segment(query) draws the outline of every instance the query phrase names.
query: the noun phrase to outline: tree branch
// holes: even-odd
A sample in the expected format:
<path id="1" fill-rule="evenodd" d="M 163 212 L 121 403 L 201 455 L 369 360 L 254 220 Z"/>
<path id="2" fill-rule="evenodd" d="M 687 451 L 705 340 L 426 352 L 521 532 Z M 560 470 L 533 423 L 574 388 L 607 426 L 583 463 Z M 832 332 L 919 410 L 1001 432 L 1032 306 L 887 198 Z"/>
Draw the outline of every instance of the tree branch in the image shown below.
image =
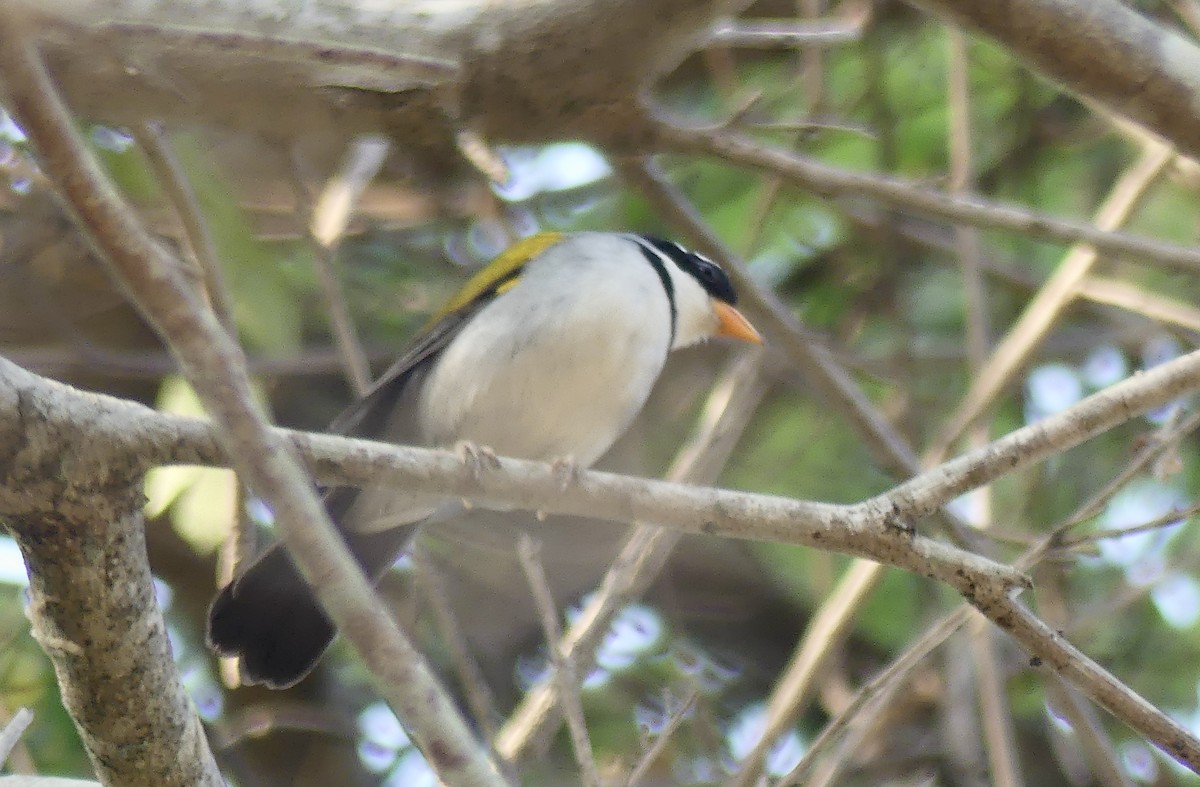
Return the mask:
<path id="1" fill-rule="evenodd" d="M 278 527 L 291 556 L 327 612 L 359 652 L 392 707 L 420 745 L 431 767 L 447 782 L 466 785 L 499 785 L 505 782 L 430 671 L 419 652 L 400 631 L 334 529 L 310 484 L 277 434 L 272 432 L 254 402 L 244 357 L 233 340 L 178 273 L 180 262 L 147 235 L 83 146 L 17 15 L 5 12 L 0 25 L 0 72 L 4 73 L 13 112 L 39 153 L 39 161 L 91 240 L 104 253 L 111 275 L 125 287 L 133 302 L 166 341 L 215 422 L 240 475 L 274 511 Z M 131 530 L 141 523 L 128 515 Z M 63 445 L 77 444 L 74 434 Z"/>
<path id="2" fill-rule="evenodd" d="M 1200 93 L 1195 75 L 1200 65 L 1200 47 L 1173 30 L 1160 26 L 1115 0 L 1007 0 L 1001 4 L 986 0 L 910 0 L 910 3 L 992 37 L 1051 79 L 1170 140 L 1185 154 L 1200 155 Z"/>
<path id="3" fill-rule="evenodd" d="M 814 546 L 865 557 L 934 577 L 971 596 L 983 591 L 1003 594 L 1025 582 L 1018 573 L 975 555 L 914 534 L 910 527 L 963 493 L 1070 448 L 1136 416 L 1200 388 L 1200 352 L 1193 352 L 1118 383 L 1051 417 L 1022 428 L 982 448 L 963 455 L 860 504 L 839 505 L 688 486 L 591 471 L 580 472 L 577 482 L 565 486 L 551 465 L 502 457 L 497 468 L 475 473 L 453 452 L 398 446 L 336 436 L 277 430 L 306 459 L 323 484 L 398 485 L 410 490 L 471 499 L 483 505 L 598 517 L 624 522 L 643 520 L 686 532 Z M 229 461 L 212 425 L 201 420 L 161 414 L 132 403 L 81 391 L 37 377 L 0 359 L 0 388 L 34 392 L 57 390 L 55 415 L 81 439 L 136 455 L 145 466 L 179 463 L 223 466 Z M 0 422 L 20 422 L 15 395 L 0 402 Z"/>
<path id="4" fill-rule="evenodd" d="M 282 14 L 276 0 L 211 0 L 207 2 L 140 2 L 136 0 L 10 0 L 28 22 L 27 30 L 44 52 L 50 71 L 74 110 L 92 120 L 131 125 L 151 119 L 167 123 L 195 121 L 260 132 L 278 140 L 321 135 L 348 140 L 361 133 L 387 133 L 429 171 L 462 166 L 454 141 L 458 122 L 490 141 L 540 141 L 561 136 L 616 136 L 627 131 L 623 112 L 618 112 L 664 64 L 674 63 L 734 0 L 542 0 L 536 3 L 458 2 L 306 2 Z"/>
<path id="5" fill-rule="evenodd" d="M 220 785 L 224 783 L 174 663 L 162 614 L 155 600 L 143 534 L 142 464 L 128 451 L 133 445 L 93 447 L 62 421 L 57 392 L 5 387 L 0 393 L 8 417 L 0 425 L 0 515 L 21 548 L 30 579 L 32 633 L 54 665 L 63 700 L 102 784 L 132 787 Z"/>
<path id="6" fill-rule="evenodd" d="M 1141 413 L 1200 388 L 1200 352 L 1195 352 L 1118 383 L 1066 410 L 947 463 L 881 495 L 856 505 L 833 505 L 674 484 L 585 470 L 565 488 L 554 466 L 501 457 L 497 468 L 476 474 L 454 453 L 396 446 L 332 436 L 275 430 L 311 463 L 321 482 L 401 486 L 409 490 L 473 499 L 483 504 L 629 521 L 644 520 L 682 531 L 808 545 L 865 557 L 930 576 L 952 586 L 995 623 L 1092 698 L 1194 768 L 1200 768 L 1200 741 L 1133 693 L 1008 596 L 1025 581 L 1015 570 L 914 534 L 910 525 L 964 492 L 1071 447 Z M 113 451 L 138 471 L 151 464 L 177 463 L 223 465 L 228 461 L 213 425 L 200 420 L 156 413 L 140 405 L 77 390 L 35 376 L 0 359 L 0 424 L 21 424 L 20 402 L 35 398 L 54 403 L 43 412 L 49 428 L 70 429 L 76 440 L 96 452 Z"/>
<path id="7" fill-rule="evenodd" d="M 1025 583 L 1021 576 L 992 562 L 912 533 L 909 526 L 965 492 L 1074 446 L 1141 413 L 1160 406 L 1200 386 L 1200 351 L 1174 360 L 1103 390 L 1070 408 L 929 471 L 885 493 L 855 505 L 838 505 L 687 486 L 591 471 L 581 472 L 577 482 L 563 488 L 560 474 L 550 465 L 502 457 L 498 468 L 475 474 L 452 452 L 389 445 L 335 436 L 281 430 L 323 483 L 403 485 L 406 489 L 472 499 L 484 505 L 510 506 L 553 513 L 597 516 L 623 522 L 643 520 L 682 531 L 814 546 L 858 555 L 929 575 L 969 594 L 988 590 L 1002 594 Z M 70 425 L 79 438 L 132 453 L 146 466 L 171 463 L 225 465 L 228 460 L 212 424 L 196 419 L 158 414 L 139 405 L 77 390 L 30 374 L 0 360 L 0 385 L 19 391 L 56 392 L 55 417 Z M 0 422 L 20 419 L 15 396 L 8 396 L 0 409 Z"/>
<path id="8" fill-rule="evenodd" d="M 1194 273 L 1200 270 L 1200 252 L 1193 247 L 1173 244 L 1127 233 L 1106 231 L 1086 222 L 1057 217 L 1019 206 L 998 203 L 976 196 L 955 196 L 892 176 L 857 172 L 828 165 L 806 156 L 766 145 L 749 136 L 732 131 L 708 128 L 686 128 L 659 121 L 654 132 L 660 149 L 679 152 L 706 153 L 730 162 L 780 176 L 791 183 L 820 195 L 836 197 L 865 197 L 899 209 L 986 229 L 1001 229 L 1018 232 L 1029 237 L 1068 243 L 1086 242 L 1100 251 L 1150 261 L 1172 269 Z"/>
<path id="9" fill-rule="evenodd" d="M 1064 257 L 1055 271 L 1025 308 L 1021 316 L 992 351 L 985 364 L 972 370 L 970 387 L 925 454 L 933 462 L 940 461 L 949 450 L 950 446 L 984 414 L 999 394 L 1028 360 L 1034 349 L 1045 337 L 1062 312 L 1076 297 L 1080 283 L 1091 271 L 1099 257 L 1094 247 L 1077 243 Z M 1148 190 L 1175 156 L 1173 149 L 1152 139 L 1144 148 L 1138 159 L 1118 179 L 1096 214 L 1096 225 L 1104 230 L 1112 230 L 1124 223 L 1141 202 Z"/>
<path id="10" fill-rule="evenodd" d="M 275 429 L 275 438 L 284 439 L 309 463 L 318 481 L 328 484 L 381 485 L 468 499 L 483 506 L 597 517 L 625 523 L 643 521 L 685 532 L 813 546 L 869 558 L 941 580 L 965 594 L 999 593 L 1028 584 L 1024 575 L 984 558 L 913 533 L 911 511 L 891 505 L 886 495 L 850 507 L 699 487 L 591 471 L 579 473 L 578 480 L 565 486 L 552 465 L 500 456 L 497 468 L 473 471 L 453 452 L 400 446 L 335 436 Z M 233 452 L 225 450 L 219 428 L 202 420 L 159 414 L 135 404 L 77 390 L 37 377 L 0 359 L 0 391 L 9 386 L 19 391 L 57 389 L 63 423 L 73 423 L 78 438 L 132 453 L 129 436 L 139 434 L 138 463 L 227 466 Z M 1109 413 L 1114 421 L 1097 421 L 1096 433 L 1142 410 L 1159 406 L 1168 394 L 1139 390 L 1140 394 L 1124 397 Z M 1028 463 L 1003 451 L 993 462 L 969 463 L 969 477 L 985 482 Z M 955 490 L 955 483 L 938 475 L 940 485 L 924 484 L 918 494 L 899 487 L 922 512 L 938 489 Z M 1196 367 L 1186 379 L 1200 388 L 1200 355 L 1185 356 Z M 0 422 L 20 418 L 13 406 L 0 402 Z M 1015 434 L 1036 430 L 1035 445 L 1047 445 L 1039 424 Z M 93 420 L 98 412 L 112 411 L 112 418 Z M 1083 433 L 1072 429 L 1068 435 L 1084 439 Z M 1163 384 L 1163 375 L 1157 374 L 1152 382 Z"/>

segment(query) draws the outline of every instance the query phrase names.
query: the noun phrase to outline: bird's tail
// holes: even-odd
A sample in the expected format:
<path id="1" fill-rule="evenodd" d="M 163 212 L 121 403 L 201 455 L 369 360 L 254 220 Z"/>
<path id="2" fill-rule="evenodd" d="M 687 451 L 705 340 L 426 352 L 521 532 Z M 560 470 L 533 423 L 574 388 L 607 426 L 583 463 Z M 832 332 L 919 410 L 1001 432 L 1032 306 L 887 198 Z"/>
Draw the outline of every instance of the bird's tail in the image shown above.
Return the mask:
<path id="1" fill-rule="evenodd" d="M 210 648 L 224 656 L 241 657 L 246 682 L 264 684 L 272 688 L 286 688 L 298 682 L 310 672 L 334 638 L 336 631 L 281 544 L 275 544 L 217 596 L 210 607 L 207 637 Z M 371 580 L 377 580 L 398 558 L 415 532 L 416 527 L 403 527 L 372 534 L 343 533 L 354 556 Z"/>

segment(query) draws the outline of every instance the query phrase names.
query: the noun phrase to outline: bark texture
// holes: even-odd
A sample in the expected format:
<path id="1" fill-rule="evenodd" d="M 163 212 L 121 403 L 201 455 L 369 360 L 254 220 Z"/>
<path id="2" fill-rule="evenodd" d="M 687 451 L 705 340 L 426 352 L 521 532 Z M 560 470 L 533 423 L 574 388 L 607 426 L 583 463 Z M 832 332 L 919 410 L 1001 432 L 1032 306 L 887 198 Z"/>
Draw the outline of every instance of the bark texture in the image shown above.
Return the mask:
<path id="1" fill-rule="evenodd" d="M 160 608 L 156 602 L 145 547 L 142 515 L 142 466 L 133 453 L 111 450 L 61 421 L 61 405 L 16 377 L 0 382 L 2 407 L 18 416 L 0 422 L 0 517 L 19 543 L 30 577 L 31 602 L 28 611 L 33 633 L 53 662 L 65 704 L 78 729 L 102 783 L 126 787 L 223 784 L 201 726 L 179 681 Z M 91 416 L 104 421 L 112 416 L 97 409 Z"/>
<path id="2" fill-rule="evenodd" d="M 317 136 L 343 138 L 367 131 L 385 131 L 423 162 L 455 163 L 454 134 L 465 127 L 493 141 L 535 141 L 572 136 L 620 140 L 629 130 L 639 94 L 656 70 L 671 65 L 697 36 L 706 32 L 730 0 L 546 0 L 512 3 L 406 0 L 390 3 L 287 3 L 276 0 L 218 0 L 202 3 L 119 0 L 22 1 L 27 24 L 65 98 L 79 115 L 102 122 L 183 121 L 254 130 L 278 140 Z"/>

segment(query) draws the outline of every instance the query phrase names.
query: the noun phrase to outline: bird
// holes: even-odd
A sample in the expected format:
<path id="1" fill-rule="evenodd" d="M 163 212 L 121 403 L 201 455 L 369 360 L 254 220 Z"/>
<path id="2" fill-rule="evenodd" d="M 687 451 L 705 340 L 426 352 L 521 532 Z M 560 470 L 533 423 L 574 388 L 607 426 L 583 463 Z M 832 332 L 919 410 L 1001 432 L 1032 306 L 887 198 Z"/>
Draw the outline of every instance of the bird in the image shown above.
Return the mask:
<path id="1" fill-rule="evenodd" d="M 713 261 L 674 242 L 649 235 L 614 232 L 542 233 L 518 241 L 475 275 L 420 331 L 409 347 L 363 396 L 330 423 L 329 432 L 408 445 L 470 448 L 496 454 L 586 468 L 600 458 L 641 411 L 671 352 L 720 335 L 761 345 L 761 335 L 735 307 L 737 296 L 727 273 Z M 309 675 L 337 633 L 283 547 L 276 542 L 219 592 L 208 611 L 207 643 L 216 654 L 241 659 L 244 682 L 286 689 Z M 418 525 L 465 515 L 464 502 L 392 489 L 337 486 L 324 490 L 323 503 L 364 573 L 376 583 L 403 553 Z"/>

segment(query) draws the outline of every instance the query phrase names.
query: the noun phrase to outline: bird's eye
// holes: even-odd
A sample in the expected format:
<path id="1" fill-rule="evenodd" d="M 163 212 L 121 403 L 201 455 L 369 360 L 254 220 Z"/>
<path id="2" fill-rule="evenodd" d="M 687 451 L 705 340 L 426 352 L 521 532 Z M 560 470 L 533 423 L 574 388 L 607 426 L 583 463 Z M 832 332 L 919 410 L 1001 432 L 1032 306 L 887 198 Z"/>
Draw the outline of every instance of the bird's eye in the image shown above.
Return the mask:
<path id="1" fill-rule="evenodd" d="M 697 256 L 697 264 L 696 266 L 697 272 L 703 282 L 708 283 L 716 283 L 721 277 L 721 271 L 716 265 L 705 259 Z"/>
<path id="2" fill-rule="evenodd" d="M 731 304 L 735 303 L 737 298 L 736 294 L 725 271 L 712 261 L 698 254 L 692 253 L 688 259 L 690 271 L 703 288 L 712 296 Z"/>

